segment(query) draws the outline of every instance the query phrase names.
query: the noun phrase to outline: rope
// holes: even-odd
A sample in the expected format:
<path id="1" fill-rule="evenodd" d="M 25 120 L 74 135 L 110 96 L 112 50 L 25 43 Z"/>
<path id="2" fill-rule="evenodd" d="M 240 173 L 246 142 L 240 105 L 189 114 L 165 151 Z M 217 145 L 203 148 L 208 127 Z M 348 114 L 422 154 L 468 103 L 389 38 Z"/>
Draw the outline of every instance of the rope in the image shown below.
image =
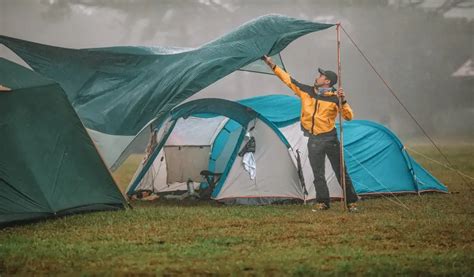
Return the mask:
<path id="1" fill-rule="evenodd" d="M 451 170 L 455 171 L 459 174 L 472 180 L 474 180 L 474 177 L 468 175 L 445 164 L 441 162 L 427 156 L 421 153 L 416 151 L 413 149 L 406 147 L 405 147 L 406 149 L 423 157 L 444 167 Z"/>
<path id="2" fill-rule="evenodd" d="M 346 149 L 345 149 L 347 153 L 348 154 L 355 160 L 357 164 L 358 164 L 367 172 L 368 172 L 371 177 L 380 185 L 386 189 L 389 193 L 389 194 L 393 196 L 397 201 L 391 199 L 382 193 L 376 193 L 374 194 L 378 194 L 391 201 L 399 205 L 408 210 L 410 210 L 394 193 L 390 191 L 390 189 L 386 186 L 375 176 L 354 156 Z M 363 184 L 363 186 L 364 186 L 369 189 L 371 188 Z M 360 184 L 362 183 L 357 182 Z"/>
<path id="3" fill-rule="evenodd" d="M 402 204 L 399 202 L 394 200 L 389 197 L 388 197 L 383 193 L 374 193 L 375 195 L 379 195 L 386 199 L 387 200 L 401 207 L 410 211 L 411 211 L 406 205 Z M 359 184 L 357 185 L 365 188 L 369 189 L 371 188 L 359 182 L 355 181 L 352 181 L 357 184 Z M 395 196 L 394 194 L 393 196 Z"/>
<path id="4" fill-rule="evenodd" d="M 423 133 L 429 140 L 441 155 L 452 168 L 455 168 L 444 153 L 441 150 L 421 125 L 402 102 L 395 93 L 394 91 L 388 84 L 385 80 L 375 68 L 374 66 L 363 52 L 358 46 L 357 44 L 343 27 L 342 25 L 339 25 L 342 29 L 351 42 L 362 56 L 372 69 L 381 80 L 395 98 L 404 109 L 409 115 L 421 130 Z M 459 174 L 463 180 L 466 184 L 468 183 L 464 176 L 461 174 Z M 460 171 L 456 169 L 456 173 L 457 172 Z"/>

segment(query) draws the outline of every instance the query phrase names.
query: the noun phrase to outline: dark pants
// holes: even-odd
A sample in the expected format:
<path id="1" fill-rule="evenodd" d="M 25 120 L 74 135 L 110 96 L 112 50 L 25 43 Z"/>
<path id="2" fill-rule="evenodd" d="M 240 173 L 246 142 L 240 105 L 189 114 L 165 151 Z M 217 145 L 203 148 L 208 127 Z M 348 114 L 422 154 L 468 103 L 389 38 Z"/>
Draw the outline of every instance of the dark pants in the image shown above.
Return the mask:
<path id="1" fill-rule="evenodd" d="M 314 183 L 316 191 L 316 202 L 321 203 L 325 203 L 329 208 L 330 200 L 329 192 L 325 176 L 325 156 L 327 155 L 338 181 L 342 185 L 340 170 L 340 144 L 337 135 L 323 136 L 314 136 L 310 135 L 308 142 L 308 153 L 309 159 L 314 175 Z M 345 175 L 346 191 L 347 203 L 352 203 L 357 202 L 358 198 L 353 187 L 351 179 L 347 172 L 346 165 L 345 167 Z"/>

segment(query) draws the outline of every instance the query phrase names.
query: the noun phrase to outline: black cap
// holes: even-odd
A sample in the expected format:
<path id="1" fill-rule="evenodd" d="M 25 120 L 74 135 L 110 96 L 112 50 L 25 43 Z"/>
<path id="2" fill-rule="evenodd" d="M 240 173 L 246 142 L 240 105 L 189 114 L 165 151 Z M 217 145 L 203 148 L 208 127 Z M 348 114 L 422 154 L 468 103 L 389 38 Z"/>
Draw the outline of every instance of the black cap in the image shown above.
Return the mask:
<path id="1" fill-rule="evenodd" d="M 318 68 L 319 73 L 323 75 L 329 80 L 330 80 L 330 84 L 328 85 L 332 86 L 336 84 L 338 80 L 337 74 L 335 72 L 328 70 L 324 70 L 320 68 Z"/>

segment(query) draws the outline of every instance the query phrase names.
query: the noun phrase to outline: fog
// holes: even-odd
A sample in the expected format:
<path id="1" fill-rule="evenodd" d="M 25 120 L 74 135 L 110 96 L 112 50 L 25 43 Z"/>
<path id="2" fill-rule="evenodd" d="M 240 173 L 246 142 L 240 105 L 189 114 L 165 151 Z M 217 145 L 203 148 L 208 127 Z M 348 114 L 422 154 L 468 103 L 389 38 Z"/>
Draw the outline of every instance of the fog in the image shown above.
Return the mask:
<path id="1" fill-rule="evenodd" d="M 319 22 L 340 22 L 360 47 L 406 107 L 436 141 L 450 141 L 474 143 L 474 125 L 471 121 L 474 117 L 474 64 L 467 61 L 474 61 L 474 5 L 472 1 L 452 0 L 387 1 L 357 0 L 324 1 L 302 0 L 285 1 L 203 0 L 190 1 L 112 0 L 103 1 L 81 0 L 73 1 L 45 0 L 0 0 L 0 34 L 62 47 L 80 48 L 131 45 L 197 47 L 226 33 L 249 20 L 265 14 L 276 13 Z M 342 80 L 344 89 L 358 119 L 375 120 L 388 126 L 404 139 L 414 139 L 425 142 L 421 131 L 364 60 L 346 36 L 342 33 Z M 336 32 L 334 27 L 323 31 L 307 35 L 290 44 L 281 54 L 287 69 L 294 78 L 304 83 L 312 83 L 318 67 L 336 71 Z M 259 95 L 278 93 L 291 95 L 291 91 L 274 76 L 245 72 L 235 72 L 198 93 L 191 98 L 214 97 L 238 99 Z M 0 56 L 25 65 L 18 57 L 0 45 Z"/>

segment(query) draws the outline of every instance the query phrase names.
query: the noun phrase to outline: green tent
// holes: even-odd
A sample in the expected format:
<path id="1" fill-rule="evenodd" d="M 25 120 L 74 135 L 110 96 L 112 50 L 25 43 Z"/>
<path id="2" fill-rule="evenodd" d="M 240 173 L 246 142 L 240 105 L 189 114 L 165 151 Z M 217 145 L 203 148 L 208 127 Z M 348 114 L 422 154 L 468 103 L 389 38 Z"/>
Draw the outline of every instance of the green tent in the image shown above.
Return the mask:
<path id="1" fill-rule="evenodd" d="M 96 149 L 92 141 L 62 89 L 57 83 L 12 62 L 0 58 L 0 129 L 0 226 L 18 222 L 90 211 L 123 209 L 126 202 Z"/>
<path id="2" fill-rule="evenodd" d="M 12 50 L 37 72 L 54 80 L 62 86 L 84 125 L 91 130 L 91 135 L 109 167 L 114 169 L 121 163 L 119 157 L 135 137 L 149 122 L 157 117 L 165 117 L 170 110 L 191 96 L 215 82 L 237 70 L 258 71 L 268 71 L 267 66 L 259 59 L 266 54 L 278 58 L 278 54 L 295 39 L 307 34 L 327 29 L 335 25 L 314 22 L 277 15 L 267 15 L 255 19 L 216 39 L 196 48 L 159 47 L 136 47 L 132 46 L 84 49 L 73 49 L 50 46 L 0 35 L 0 43 Z"/>

